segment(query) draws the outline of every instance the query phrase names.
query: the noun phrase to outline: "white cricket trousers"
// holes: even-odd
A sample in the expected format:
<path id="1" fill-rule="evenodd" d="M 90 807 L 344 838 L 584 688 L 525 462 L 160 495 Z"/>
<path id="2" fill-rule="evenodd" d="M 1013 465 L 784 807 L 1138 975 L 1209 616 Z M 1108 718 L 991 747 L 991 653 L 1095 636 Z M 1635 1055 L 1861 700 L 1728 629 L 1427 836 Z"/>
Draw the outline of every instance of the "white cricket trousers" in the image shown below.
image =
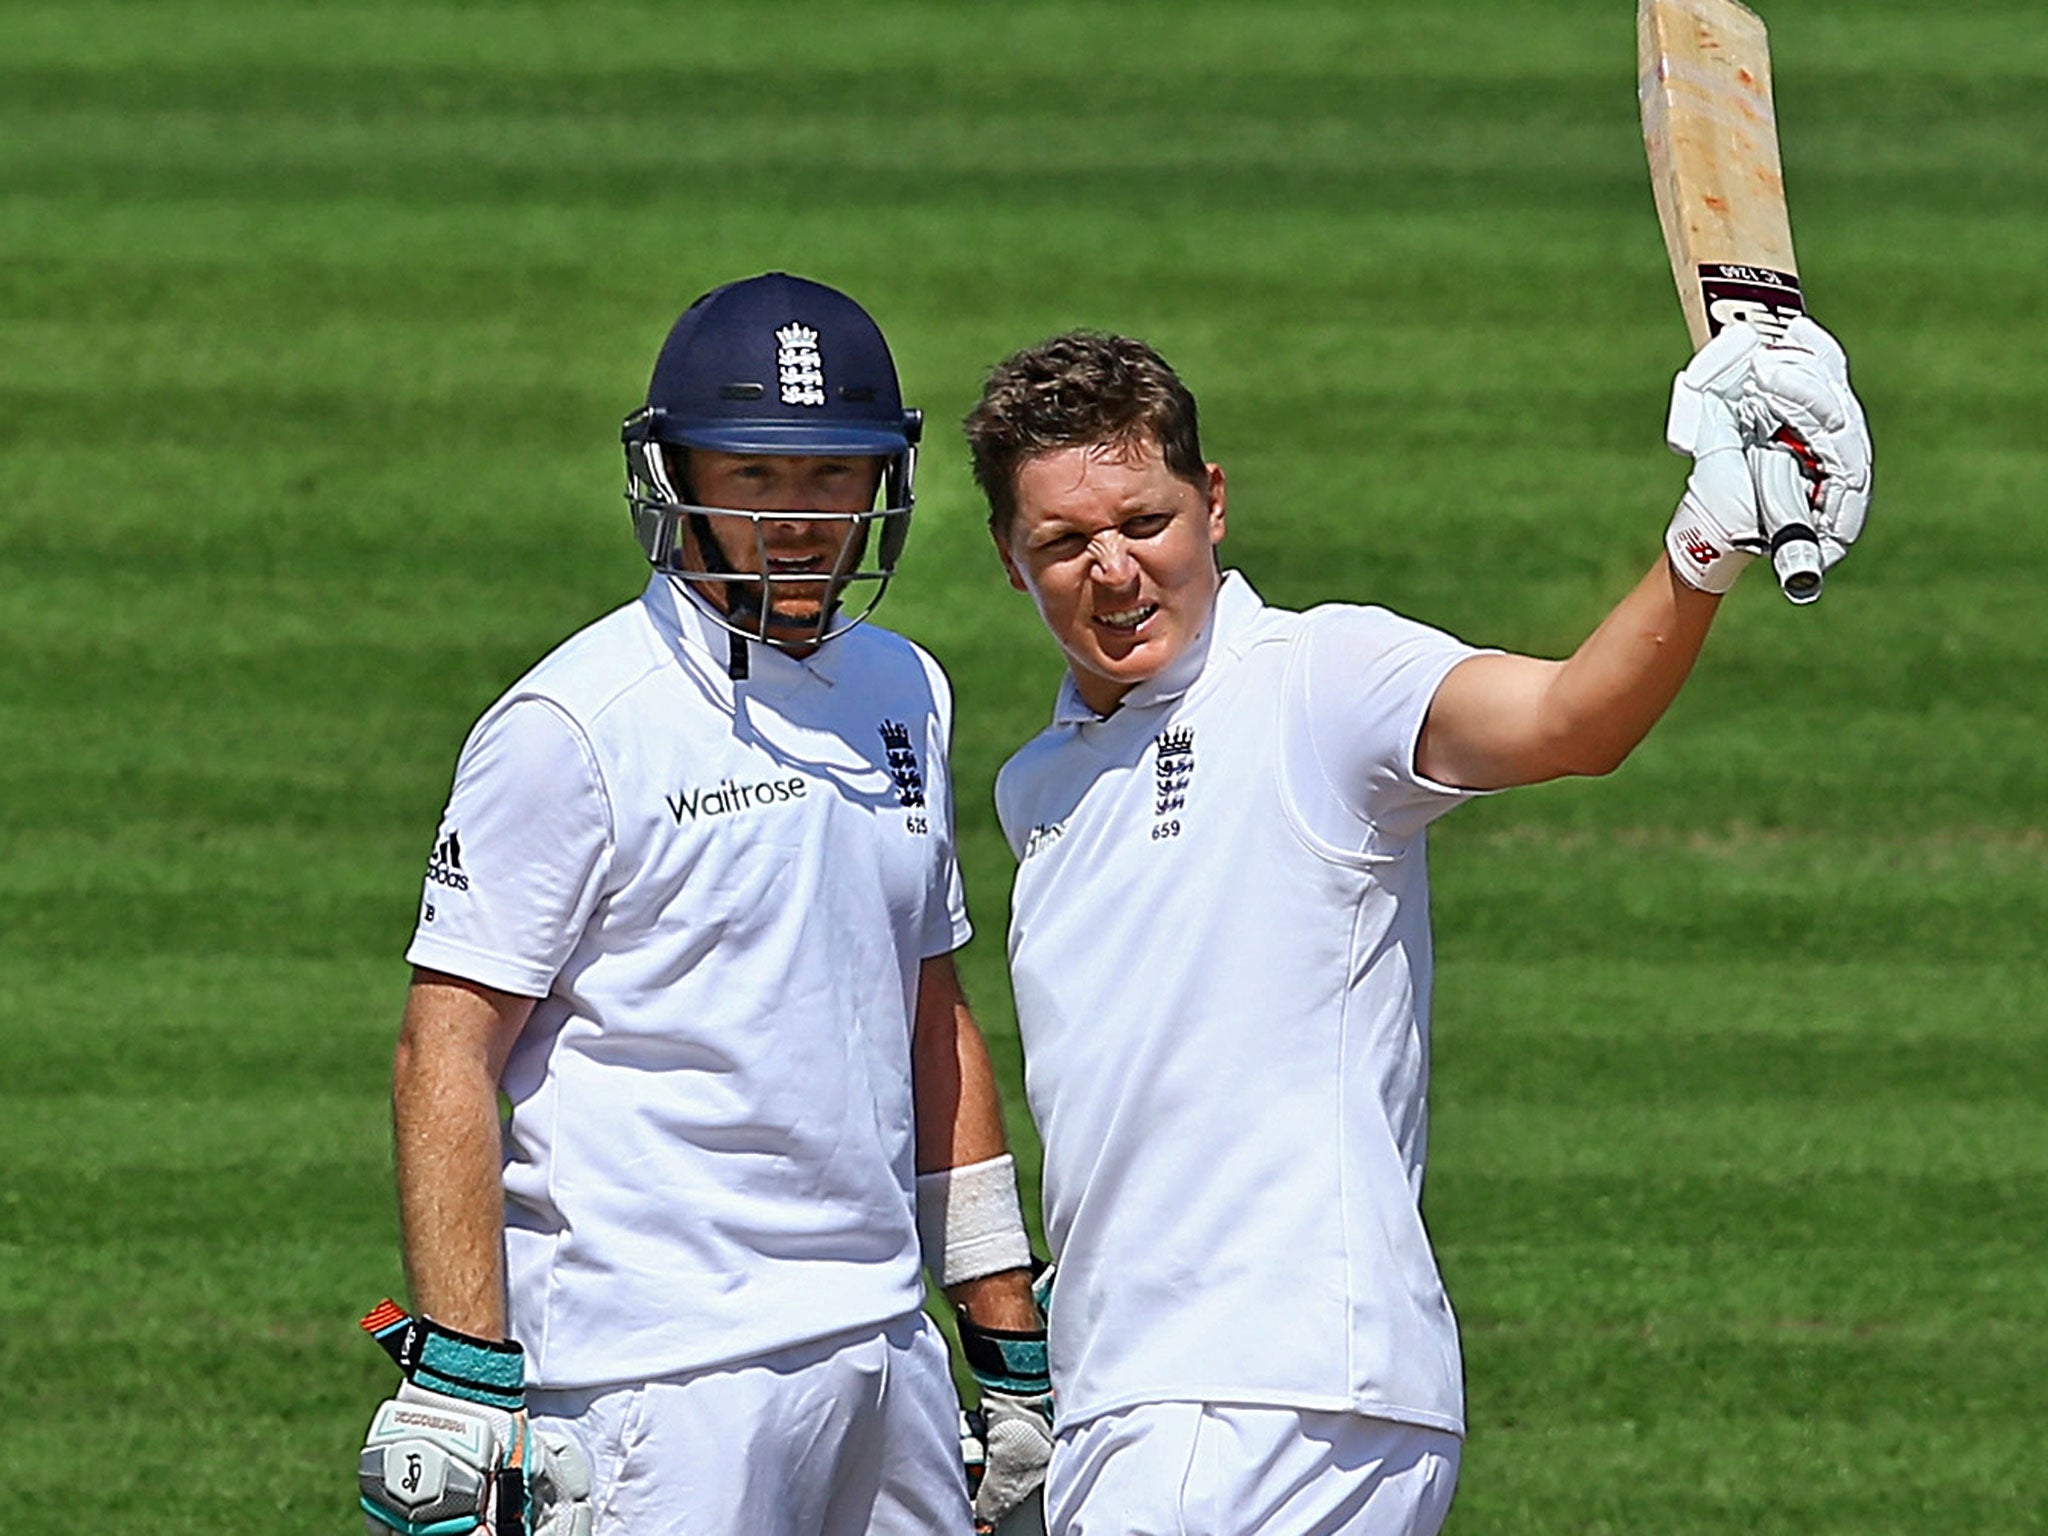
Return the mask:
<path id="1" fill-rule="evenodd" d="M 594 1536 L 971 1536 L 959 1436 L 958 1407 L 943 1336 L 921 1311 L 886 1324 L 723 1366 L 634 1384 L 528 1393 L 535 1424 L 568 1432 L 586 1449 L 593 1467 Z"/>
<path id="2" fill-rule="evenodd" d="M 1194 1402 L 1145 1404 L 1094 1418 L 1057 1435 L 1047 1487 L 1049 1536 L 1436 1536 L 1449 1510 L 1460 1464 L 1461 1441 L 1447 1432 L 1351 1414 Z"/>

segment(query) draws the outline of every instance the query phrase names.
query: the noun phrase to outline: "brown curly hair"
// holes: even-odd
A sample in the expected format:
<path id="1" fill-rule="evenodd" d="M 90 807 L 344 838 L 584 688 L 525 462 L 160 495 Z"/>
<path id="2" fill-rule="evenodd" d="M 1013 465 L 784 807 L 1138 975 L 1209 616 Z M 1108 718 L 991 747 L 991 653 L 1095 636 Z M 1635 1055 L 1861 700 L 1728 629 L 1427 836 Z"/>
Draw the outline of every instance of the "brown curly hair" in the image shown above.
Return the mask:
<path id="1" fill-rule="evenodd" d="M 1199 488 L 1207 485 L 1195 399 L 1169 364 L 1150 345 L 1130 337 L 1075 329 L 1014 353 L 990 371 L 977 404 L 962 421 L 975 479 L 990 507 L 989 526 L 999 540 L 1006 540 L 1016 512 L 1016 474 L 1028 460 L 1060 449 L 1108 444 L 1134 451 L 1156 441 L 1169 471 Z"/>

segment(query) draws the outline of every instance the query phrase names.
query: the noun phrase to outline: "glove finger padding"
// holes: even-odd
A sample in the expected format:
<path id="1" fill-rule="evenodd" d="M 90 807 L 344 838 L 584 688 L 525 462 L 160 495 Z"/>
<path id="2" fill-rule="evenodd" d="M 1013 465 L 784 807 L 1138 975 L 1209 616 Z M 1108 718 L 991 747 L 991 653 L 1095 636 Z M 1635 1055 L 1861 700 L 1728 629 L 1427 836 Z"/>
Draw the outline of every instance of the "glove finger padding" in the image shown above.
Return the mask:
<path id="1" fill-rule="evenodd" d="M 1759 350 L 1739 411 L 1754 443 L 1763 453 L 1793 459 L 1804 480 L 1805 516 L 1819 536 L 1825 564 L 1833 565 L 1860 534 L 1867 514 L 1872 482 L 1872 444 L 1862 406 L 1850 385 L 1845 350 L 1816 321 L 1802 315 L 1788 327 L 1783 341 Z M 1788 474 L 1782 464 L 1765 467 L 1752 460 L 1767 514 L 1786 515 Z"/>
<path id="2" fill-rule="evenodd" d="M 361 1504 L 369 1532 L 395 1531 L 404 1536 L 440 1536 L 444 1533 L 503 1530 L 501 1516 L 508 1492 L 517 1497 L 517 1486 L 503 1476 L 509 1465 L 516 1480 L 524 1428 L 510 1415 L 406 1384 L 374 1414 L 359 1460 L 358 1477 Z"/>
<path id="3" fill-rule="evenodd" d="M 566 1435 L 549 1431 L 536 1432 L 533 1443 L 536 1453 L 527 1488 L 529 1527 L 534 1536 L 590 1536 L 593 1522 L 592 1496 L 593 1480 L 590 1462 L 579 1444 Z"/>
<path id="4" fill-rule="evenodd" d="M 1749 325 L 1737 322 L 1707 344 L 1674 380 L 1665 436 L 1670 448 L 1695 460 L 1686 488 L 1666 533 L 1666 548 L 1674 568 L 1687 583 L 1705 592 L 1725 593 L 1753 557 L 1767 546 L 1737 408 L 1762 339 Z"/>
<path id="5" fill-rule="evenodd" d="M 1053 1402 L 1044 1329 L 1010 1330 L 981 1328 L 963 1313 L 958 1320 L 963 1355 L 980 1390 L 980 1407 L 971 1418 L 983 1457 L 980 1481 L 971 1491 L 977 1530 L 994 1532 L 1012 1529 L 1006 1523 L 1040 1496 L 1052 1452 Z M 1042 1312 L 1050 1286 L 1050 1266 L 1036 1295 Z"/>
<path id="6" fill-rule="evenodd" d="M 992 1530 L 999 1529 L 1005 1520 L 1042 1490 L 1052 1450 L 1049 1394 L 1044 1400 L 1015 1398 L 1002 1393 L 984 1392 L 981 1405 L 982 1438 L 985 1449 L 985 1471 L 972 1502 L 977 1524 Z"/>

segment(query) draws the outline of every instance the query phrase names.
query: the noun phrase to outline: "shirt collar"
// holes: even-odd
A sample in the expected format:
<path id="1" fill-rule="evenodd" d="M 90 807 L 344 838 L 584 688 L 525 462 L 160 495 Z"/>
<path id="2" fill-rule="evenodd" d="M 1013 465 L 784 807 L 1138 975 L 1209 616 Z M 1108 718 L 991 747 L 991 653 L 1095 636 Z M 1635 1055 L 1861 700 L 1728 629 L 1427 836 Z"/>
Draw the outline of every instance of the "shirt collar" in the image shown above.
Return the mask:
<path id="1" fill-rule="evenodd" d="M 1208 622 L 1184 650 L 1157 675 L 1127 692 L 1113 713 L 1159 706 L 1184 696 L 1198 681 L 1204 672 L 1213 644 L 1220 638 L 1226 651 L 1233 652 L 1264 604 L 1243 574 L 1233 570 L 1224 573 Z M 1082 699 L 1071 670 L 1063 677 L 1052 718 L 1055 725 L 1081 725 L 1098 723 L 1103 719 Z"/>
<path id="2" fill-rule="evenodd" d="M 803 659 L 795 658 L 773 645 L 733 634 L 708 613 L 700 600 L 678 579 L 657 571 L 642 598 L 656 626 L 689 667 L 729 680 L 734 645 L 746 648 L 746 682 L 787 685 L 808 675 L 830 685 L 834 680 L 829 662 L 831 647 L 828 641 Z"/>

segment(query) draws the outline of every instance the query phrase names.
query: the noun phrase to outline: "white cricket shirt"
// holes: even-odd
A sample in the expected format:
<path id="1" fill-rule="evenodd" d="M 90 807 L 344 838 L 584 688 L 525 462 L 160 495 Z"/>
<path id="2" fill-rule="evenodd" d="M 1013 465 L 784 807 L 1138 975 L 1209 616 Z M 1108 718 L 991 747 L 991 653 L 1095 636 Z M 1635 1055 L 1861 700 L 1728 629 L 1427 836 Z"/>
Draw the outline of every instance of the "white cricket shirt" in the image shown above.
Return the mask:
<path id="1" fill-rule="evenodd" d="M 920 961 L 956 948 L 969 934 L 953 847 L 947 764 L 951 694 L 935 662 L 901 636 L 863 624 L 801 661 L 749 642 L 749 679 L 729 680 L 729 637 L 658 576 L 641 597 L 565 642 L 485 712 L 465 743 L 431 863 L 409 961 L 539 1000 L 506 1065 L 506 1242 L 512 1331 L 528 1351 L 528 1382 L 550 1388 L 638 1380 L 741 1358 L 906 1314 L 924 1297 L 915 1227 L 910 1046 Z"/>
<path id="2" fill-rule="evenodd" d="M 1063 1425 L 1145 1401 L 1196 1400 L 1354 1412 L 1463 1433 L 1462 1374 L 1456 1328 L 1419 1211 L 1425 1149 L 1431 959 L 1423 828 L 1468 796 L 1418 777 L 1413 752 L 1435 688 L 1472 647 L 1384 610 L 1334 605 L 1303 614 L 1268 608 L 1234 572 L 1225 579 L 1210 626 L 1173 665 L 1099 720 L 1066 682 L 1054 723 L 1007 762 L 996 784 L 999 815 L 1018 859 L 1009 950 L 1030 1102 L 1044 1145 L 1045 1228 L 1060 1266 L 1050 1312 L 1052 1372 Z"/>

